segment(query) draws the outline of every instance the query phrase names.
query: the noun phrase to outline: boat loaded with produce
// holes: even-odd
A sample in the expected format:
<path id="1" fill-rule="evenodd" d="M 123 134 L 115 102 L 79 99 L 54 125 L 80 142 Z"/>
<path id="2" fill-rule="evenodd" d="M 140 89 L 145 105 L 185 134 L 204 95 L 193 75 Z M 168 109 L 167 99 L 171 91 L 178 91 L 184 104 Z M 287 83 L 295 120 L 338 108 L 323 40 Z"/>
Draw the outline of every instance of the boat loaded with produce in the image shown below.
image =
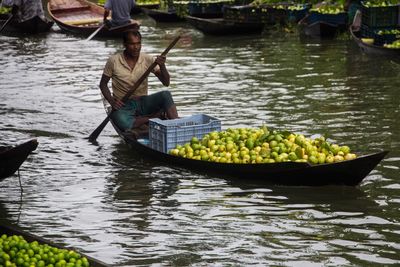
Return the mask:
<path id="1" fill-rule="evenodd" d="M 222 18 L 204 18 L 193 15 L 184 16 L 191 25 L 205 34 L 217 35 L 238 34 L 242 34 L 261 33 L 266 25 L 285 24 L 292 22 L 296 22 L 304 17 L 310 5 L 305 4 L 283 3 L 266 0 L 257 0 L 245 5 L 224 5 L 222 9 Z"/>
<path id="2" fill-rule="evenodd" d="M 357 11 L 350 29 L 350 34 L 362 51 L 369 54 L 383 55 L 400 59 L 400 20 L 399 13 L 400 5 L 399 1 L 389 0 L 391 1 L 370 1 L 362 2 L 362 9 Z"/>
<path id="3" fill-rule="evenodd" d="M 154 160 L 200 172 L 219 175 L 231 179 L 238 179 L 260 183 L 272 184 L 317 186 L 326 185 L 349 185 L 354 186 L 360 183 L 376 166 L 385 156 L 389 152 L 383 151 L 367 154 L 353 153 L 348 146 L 333 144 L 323 137 L 313 139 L 307 138 L 303 135 L 286 131 L 270 130 L 265 126 L 258 128 L 232 128 L 221 131 L 221 121 L 214 117 L 203 114 L 198 114 L 187 117 L 171 120 L 151 119 L 149 123 L 149 132 L 148 136 L 138 139 L 129 131 L 124 132 L 111 120 L 113 126 L 122 139 L 131 147 L 133 151 Z M 112 112 L 111 108 L 105 103 L 107 113 Z"/>
<path id="4" fill-rule="evenodd" d="M 43 266 L 52 267 L 62 266 L 67 267 L 107 267 L 108 265 L 100 261 L 78 252 L 73 249 L 67 248 L 44 239 L 39 236 L 28 233 L 14 226 L 8 225 L 0 225 L 0 266 L 11 267 L 38 266 L 37 267 Z"/>
<path id="5" fill-rule="evenodd" d="M 339 3 L 332 3 L 328 2 L 326 3 L 320 3 L 314 6 L 310 9 L 308 14 L 302 19 L 298 22 L 299 28 L 301 33 L 306 36 L 329 37 L 335 37 L 338 33 L 347 29 L 348 22 L 347 21 L 348 16 L 344 9 L 343 4 Z"/>
<path id="6" fill-rule="evenodd" d="M 161 1 L 159 6 L 160 7 L 155 9 L 142 7 L 141 9 L 143 13 L 144 13 L 153 19 L 157 22 L 180 22 L 185 20 L 184 16 L 179 16 L 176 10 L 174 2 L 170 0 L 167 1 Z"/>

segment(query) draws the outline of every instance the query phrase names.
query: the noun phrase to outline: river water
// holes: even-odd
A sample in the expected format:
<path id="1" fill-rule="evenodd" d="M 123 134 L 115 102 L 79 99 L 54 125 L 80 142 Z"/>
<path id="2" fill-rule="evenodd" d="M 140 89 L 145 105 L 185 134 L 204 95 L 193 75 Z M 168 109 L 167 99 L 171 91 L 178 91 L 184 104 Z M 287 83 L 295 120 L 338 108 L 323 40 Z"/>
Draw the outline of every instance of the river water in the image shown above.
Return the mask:
<path id="1" fill-rule="evenodd" d="M 346 34 L 334 40 L 300 39 L 296 33 L 271 31 L 259 36 L 209 37 L 184 24 L 158 24 L 142 15 L 143 50 L 154 55 L 162 52 L 178 33 L 185 37 L 169 54 L 167 62 L 172 81 L 170 87 L 181 116 L 202 113 L 217 117 L 222 121 L 223 128 L 268 126 L 302 133 L 308 136 L 325 133 L 333 142 L 348 145 L 356 151 L 368 152 L 391 150 L 388 155 L 359 186 L 294 187 L 259 184 L 204 175 L 148 161 L 126 147 L 109 124 L 101 134 L 95 146 L 84 139 L 106 118 L 98 86 L 106 58 L 122 48 L 121 41 L 100 39 L 84 42 L 82 38 L 62 33 L 56 25 L 49 34 L 22 38 L 0 36 L 0 143 L 13 144 L 37 137 L 39 147 L 22 166 L 20 172 L 24 190 L 21 198 L 17 176 L 0 181 L 0 221 L 16 224 L 23 229 L 64 245 L 68 245 L 114 266 L 399 266 L 400 262 L 400 126 L 398 122 L 400 107 L 400 64 L 390 59 L 372 57 L 362 54 Z M 163 88 L 153 75 L 150 79 L 150 91 L 155 92 Z"/>

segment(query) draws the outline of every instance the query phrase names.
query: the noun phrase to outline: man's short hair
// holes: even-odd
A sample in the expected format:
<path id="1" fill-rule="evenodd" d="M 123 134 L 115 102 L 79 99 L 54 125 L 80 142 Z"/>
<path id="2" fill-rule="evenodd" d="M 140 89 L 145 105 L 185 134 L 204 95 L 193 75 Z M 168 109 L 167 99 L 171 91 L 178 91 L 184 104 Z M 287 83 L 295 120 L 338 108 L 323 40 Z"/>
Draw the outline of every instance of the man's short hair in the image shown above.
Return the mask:
<path id="1" fill-rule="evenodd" d="M 127 43 L 129 36 L 133 36 L 138 37 L 141 41 L 142 37 L 139 31 L 135 30 L 128 30 L 124 32 L 123 33 L 123 42 L 126 43 Z"/>

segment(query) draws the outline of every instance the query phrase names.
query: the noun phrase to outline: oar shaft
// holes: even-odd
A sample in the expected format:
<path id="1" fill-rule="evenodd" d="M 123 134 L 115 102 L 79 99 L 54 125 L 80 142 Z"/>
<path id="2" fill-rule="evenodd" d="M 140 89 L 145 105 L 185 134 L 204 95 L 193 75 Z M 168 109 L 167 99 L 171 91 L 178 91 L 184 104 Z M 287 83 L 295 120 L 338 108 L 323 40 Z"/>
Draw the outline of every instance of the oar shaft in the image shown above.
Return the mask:
<path id="1" fill-rule="evenodd" d="M 0 30 L 0 34 L 2 31 L 12 19 L 13 17 L 13 15 L 11 15 L 2 26 Z"/>
<path id="2" fill-rule="evenodd" d="M 105 25 L 106 24 L 103 24 L 95 30 L 86 40 L 87 41 L 91 40 Z"/>
<path id="3" fill-rule="evenodd" d="M 154 61 L 143 74 L 136 82 L 132 88 L 128 91 L 122 99 L 123 102 L 125 103 L 136 90 L 147 77 L 154 68 L 156 67 L 157 63 L 155 62 Z M 168 53 L 177 42 L 179 41 L 180 37 L 181 36 L 177 36 L 171 43 L 164 51 L 161 55 L 165 57 Z"/>

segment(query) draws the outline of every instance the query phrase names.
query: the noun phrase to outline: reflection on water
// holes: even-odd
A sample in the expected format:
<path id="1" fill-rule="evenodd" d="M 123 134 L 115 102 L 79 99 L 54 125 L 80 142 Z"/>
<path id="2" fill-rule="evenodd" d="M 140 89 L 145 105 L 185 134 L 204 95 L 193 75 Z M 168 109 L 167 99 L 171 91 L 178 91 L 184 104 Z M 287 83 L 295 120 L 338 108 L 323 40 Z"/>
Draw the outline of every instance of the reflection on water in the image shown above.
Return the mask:
<path id="1" fill-rule="evenodd" d="M 207 37 L 184 24 L 160 25 L 142 16 L 143 49 L 152 54 L 161 53 L 176 34 L 184 34 L 184 41 L 169 52 L 167 63 L 172 76 L 171 90 L 182 116 L 197 113 L 205 113 L 222 119 L 223 128 L 260 126 L 263 122 L 272 127 L 296 131 L 307 135 L 326 134 L 332 141 L 350 146 L 357 151 L 391 150 L 390 155 L 357 187 L 285 187 L 199 174 L 147 160 L 125 146 L 110 126 L 106 127 L 99 137 L 97 146 L 90 145 L 85 139 L 105 117 L 97 86 L 107 57 L 123 47 L 118 40 L 95 39 L 87 43 L 72 35 L 65 35 L 57 28 L 47 35 L 27 38 L 0 37 L 2 48 L 0 52 L 0 87 L 3 93 L 0 99 L 0 143 L 10 144 L 36 137 L 40 146 L 20 169 L 24 193 L 21 201 L 17 177 L 11 177 L 1 182 L 0 197 L 1 221 L 17 224 L 22 228 L 57 242 L 75 247 L 114 266 L 183 265 L 245 265 L 324 266 L 352 265 L 369 266 L 399 264 L 399 192 L 400 145 L 398 117 L 400 104 L 398 96 L 400 64 L 390 60 L 365 56 L 346 36 L 333 40 L 299 39 L 296 34 L 266 33 L 260 36 L 224 37 Z M 163 88 L 155 78 L 150 77 L 150 90 L 154 92 Z"/>

